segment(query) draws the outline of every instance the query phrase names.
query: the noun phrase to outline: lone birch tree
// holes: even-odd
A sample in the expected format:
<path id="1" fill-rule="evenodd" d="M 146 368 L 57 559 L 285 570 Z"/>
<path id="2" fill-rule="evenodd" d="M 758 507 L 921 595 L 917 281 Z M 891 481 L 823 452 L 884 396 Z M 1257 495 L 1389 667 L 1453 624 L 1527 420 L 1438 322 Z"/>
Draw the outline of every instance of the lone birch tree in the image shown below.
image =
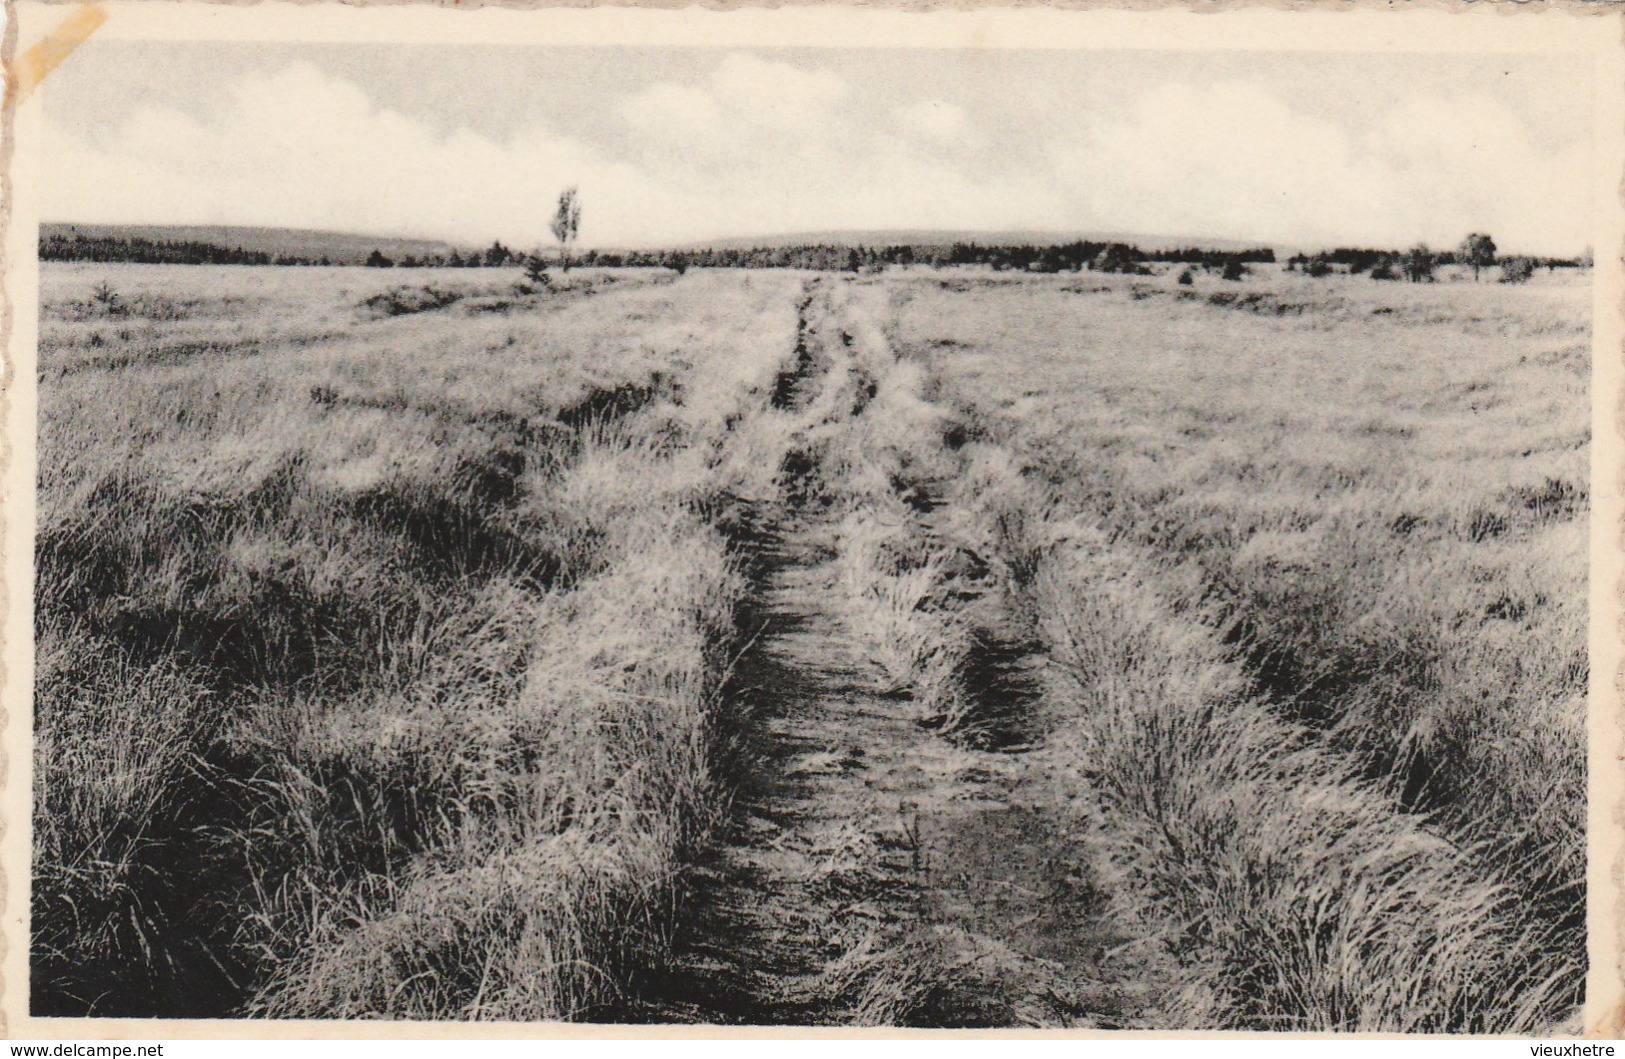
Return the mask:
<path id="1" fill-rule="evenodd" d="M 573 186 L 568 188 L 560 194 L 555 214 L 550 226 L 552 233 L 561 245 L 561 267 L 566 273 L 570 266 L 569 252 L 578 235 L 581 211 L 577 188 Z"/>

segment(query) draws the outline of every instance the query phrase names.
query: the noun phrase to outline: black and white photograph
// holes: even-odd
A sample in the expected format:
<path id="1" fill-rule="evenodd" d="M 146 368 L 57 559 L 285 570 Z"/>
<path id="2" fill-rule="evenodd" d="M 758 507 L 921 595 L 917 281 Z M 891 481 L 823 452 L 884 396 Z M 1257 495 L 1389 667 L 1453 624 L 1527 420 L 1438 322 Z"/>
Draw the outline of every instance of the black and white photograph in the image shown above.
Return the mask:
<path id="1" fill-rule="evenodd" d="M 1224 12 L 496 11 L 112 5 L 30 7 L 14 56 L 74 16 L 80 38 L 13 64 L 8 188 L 6 1011 L 26 1037 L 123 1020 L 210 1020 L 228 1038 L 282 1022 L 480 1023 L 630 1026 L 1397 1034 L 1617 1035 L 1616 805 L 1595 800 L 1617 784 L 1618 526 L 1618 12 Z"/>

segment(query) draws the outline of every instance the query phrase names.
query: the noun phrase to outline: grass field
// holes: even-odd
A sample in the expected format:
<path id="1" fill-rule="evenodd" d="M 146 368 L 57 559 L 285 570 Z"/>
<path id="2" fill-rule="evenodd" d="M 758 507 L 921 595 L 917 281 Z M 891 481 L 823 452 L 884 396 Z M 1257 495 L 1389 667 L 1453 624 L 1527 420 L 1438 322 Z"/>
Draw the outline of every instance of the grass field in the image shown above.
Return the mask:
<path id="1" fill-rule="evenodd" d="M 1583 949 L 1585 608 L 1589 347 L 1584 286 L 1395 285 L 1281 276 L 1239 291 L 1230 283 L 1186 293 L 1155 284 L 905 284 L 898 293 L 901 347 L 931 366 L 950 405 L 1021 461 L 1030 489 L 1020 546 L 1041 551 L 1031 592 L 1060 669 L 1061 738 L 1051 750 L 1071 760 L 1076 795 L 1111 806 L 1103 838 L 1127 878 L 1124 896 L 1150 936 L 1199 975 L 1189 1017 L 1203 1023 L 1320 1029 L 1356 1024 L 1498 1027 L 1513 996 L 1528 1026 L 1576 1001 Z"/>
<path id="2" fill-rule="evenodd" d="M 42 274 L 32 995 L 34 1013 L 1536 1031 L 1572 1017 L 1583 982 L 1589 288 L 1578 278 L 1414 286 L 1264 272 L 1242 281 L 912 269 L 855 277 L 788 272 L 574 270 L 541 291 L 504 272 L 50 265 Z"/>
<path id="3" fill-rule="evenodd" d="M 449 286 L 460 298 L 433 311 L 378 315 L 368 273 L 117 268 L 49 275 L 42 371 L 38 626 L 35 1004 L 42 1011 L 569 1017 L 612 1003 L 615 969 L 584 970 L 586 958 L 635 960 L 678 857 L 719 807 L 708 761 L 741 584 L 722 537 L 698 512 L 716 510 L 749 473 L 730 469 L 724 421 L 762 402 L 794 327 L 793 280 L 696 277 L 572 275 L 569 291 L 541 296 Z M 117 285 L 117 304 L 97 303 L 98 284 Z"/>

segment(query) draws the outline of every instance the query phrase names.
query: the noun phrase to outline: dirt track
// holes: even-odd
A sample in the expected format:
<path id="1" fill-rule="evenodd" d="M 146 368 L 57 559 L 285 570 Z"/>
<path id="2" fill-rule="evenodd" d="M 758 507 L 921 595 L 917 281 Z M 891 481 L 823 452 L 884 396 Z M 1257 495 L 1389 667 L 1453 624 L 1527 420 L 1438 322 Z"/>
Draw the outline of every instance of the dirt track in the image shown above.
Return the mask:
<path id="1" fill-rule="evenodd" d="M 1118 1025 L 1125 1011 L 1097 963 L 1109 934 L 1099 921 L 1103 900 L 1073 841 L 1026 795 L 1043 763 L 1032 741 L 1007 750 L 977 749 L 975 740 L 949 739 L 921 722 L 906 697 L 877 694 L 863 678 L 863 642 L 842 617 L 836 551 L 842 481 L 813 454 L 832 452 L 871 412 L 872 380 L 874 365 L 858 363 L 853 335 L 878 333 L 845 284 L 816 280 L 803 303 L 799 355 L 778 393 L 779 413 L 798 418 L 801 455 L 787 461 L 787 501 L 765 519 L 757 588 L 759 632 L 735 676 L 749 716 L 745 765 L 731 820 L 690 876 L 672 968 L 652 985 L 656 1019 L 744 1024 Z M 911 484 L 931 494 L 911 532 L 934 537 L 949 482 L 938 477 Z M 949 452 L 916 453 L 920 466 L 953 466 Z"/>

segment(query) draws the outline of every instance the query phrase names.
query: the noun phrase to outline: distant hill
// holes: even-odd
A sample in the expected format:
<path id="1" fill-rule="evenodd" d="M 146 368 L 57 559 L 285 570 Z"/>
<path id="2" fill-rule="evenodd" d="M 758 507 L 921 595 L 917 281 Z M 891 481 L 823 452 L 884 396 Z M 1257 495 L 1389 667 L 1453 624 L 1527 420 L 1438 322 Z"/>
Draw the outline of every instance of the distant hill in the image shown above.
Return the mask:
<path id="1" fill-rule="evenodd" d="M 1119 242 L 1150 250 L 1197 247 L 1219 251 L 1235 251 L 1264 247 L 1269 243 L 1195 237 L 1150 235 L 1120 232 L 1052 230 L 963 230 L 897 229 L 884 230 L 817 231 L 719 239 L 686 244 L 685 249 L 745 249 L 816 245 L 842 247 L 877 247 L 891 245 L 928 246 L 948 246 L 958 242 L 988 246 L 1047 246 L 1083 242 Z"/>
<path id="2" fill-rule="evenodd" d="M 325 257 L 333 264 L 361 265 L 374 249 L 395 260 L 410 254 L 419 258 L 467 251 L 448 242 L 314 230 L 254 227 L 158 225 L 112 225 L 47 222 L 41 224 L 41 239 L 57 236 L 71 239 L 77 235 L 90 239 L 142 239 L 160 242 L 192 242 L 267 254 L 274 258 L 279 256 L 298 257 L 315 260 Z"/>

